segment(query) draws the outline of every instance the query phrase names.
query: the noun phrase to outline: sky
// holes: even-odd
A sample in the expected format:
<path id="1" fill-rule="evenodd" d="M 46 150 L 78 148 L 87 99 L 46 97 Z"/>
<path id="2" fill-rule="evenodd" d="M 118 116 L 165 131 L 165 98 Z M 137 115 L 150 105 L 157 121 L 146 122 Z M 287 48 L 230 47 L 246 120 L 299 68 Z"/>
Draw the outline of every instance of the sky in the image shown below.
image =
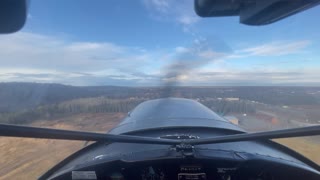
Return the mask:
<path id="1" fill-rule="evenodd" d="M 239 23 L 239 17 L 201 18 L 194 13 L 192 0 L 137 0 L 133 1 L 103 0 L 46 0 L 30 0 L 27 21 L 25 27 L 19 32 L 7 35 L 0 35 L 0 82 L 24 82 L 57 83 L 79 86 L 115 85 L 122 86 L 159 86 L 169 82 L 179 85 L 210 86 L 282 85 L 295 86 L 320 86 L 320 26 L 317 19 L 320 15 L 320 6 L 295 15 L 270 25 L 264 26 L 248 26 Z"/>

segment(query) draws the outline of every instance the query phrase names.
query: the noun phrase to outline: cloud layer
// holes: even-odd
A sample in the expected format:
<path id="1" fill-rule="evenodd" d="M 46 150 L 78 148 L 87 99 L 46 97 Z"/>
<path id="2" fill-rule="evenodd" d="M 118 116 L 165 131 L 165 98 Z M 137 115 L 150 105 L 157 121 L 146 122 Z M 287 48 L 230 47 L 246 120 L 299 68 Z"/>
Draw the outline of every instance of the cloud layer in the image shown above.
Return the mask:
<path id="1" fill-rule="evenodd" d="M 267 57 L 274 58 L 279 56 L 284 57 L 303 51 L 312 42 L 303 40 L 293 42 L 285 41 L 270 42 L 252 47 L 246 47 L 239 49 L 229 50 L 231 49 L 216 41 L 211 39 L 195 39 L 191 45 L 182 45 L 172 49 L 163 49 L 149 50 L 138 47 L 129 47 L 109 42 L 77 42 L 60 38 L 38 34 L 21 32 L 12 35 L 0 36 L 0 81 L 5 82 L 13 81 L 34 82 L 48 82 L 61 83 L 75 85 L 109 85 L 138 86 L 159 85 L 170 82 L 186 85 L 239 85 L 302 84 L 300 85 L 309 84 L 315 85 L 320 84 L 320 74 L 317 68 L 306 68 L 301 70 L 285 68 L 261 69 L 250 69 L 250 64 L 245 70 L 232 63 L 241 61 L 247 58 L 252 58 Z M 166 5 L 159 1 L 159 11 L 166 11 Z M 229 64 L 229 66 L 218 66 L 225 63 Z"/>

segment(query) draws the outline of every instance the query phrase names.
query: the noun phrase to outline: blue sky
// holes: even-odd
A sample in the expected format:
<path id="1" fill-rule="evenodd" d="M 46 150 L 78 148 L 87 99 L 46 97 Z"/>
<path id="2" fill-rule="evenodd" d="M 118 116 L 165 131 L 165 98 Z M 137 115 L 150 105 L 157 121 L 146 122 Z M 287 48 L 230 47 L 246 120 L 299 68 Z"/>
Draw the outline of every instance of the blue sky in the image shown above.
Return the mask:
<path id="1" fill-rule="evenodd" d="M 320 85 L 320 32 L 320 26 L 317 19 L 320 15 L 320 6 L 309 10 L 268 26 L 253 27 L 239 24 L 239 17 L 207 18 L 200 18 L 193 13 L 193 0 L 138 0 L 134 1 L 98 0 L 93 1 L 85 0 L 50 0 L 46 1 L 31 0 L 26 26 L 18 33 L 0 36 L 0 81 L 47 82 L 60 83 L 74 85 L 106 85 L 139 86 L 160 85 L 167 82 L 176 82 L 180 85 L 314 85 Z"/>

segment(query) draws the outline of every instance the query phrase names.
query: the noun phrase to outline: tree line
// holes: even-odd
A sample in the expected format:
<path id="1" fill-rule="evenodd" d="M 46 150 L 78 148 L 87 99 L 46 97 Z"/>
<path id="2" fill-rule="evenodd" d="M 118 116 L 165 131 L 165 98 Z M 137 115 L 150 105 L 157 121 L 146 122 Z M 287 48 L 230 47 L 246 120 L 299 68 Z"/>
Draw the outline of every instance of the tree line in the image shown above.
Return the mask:
<path id="1" fill-rule="evenodd" d="M 29 123 L 36 120 L 48 120 L 70 115 L 82 113 L 126 113 L 132 110 L 139 104 L 149 99 L 143 98 L 138 98 L 116 99 L 111 99 L 107 97 L 98 97 L 96 98 L 83 98 L 67 101 L 61 103 L 57 103 L 50 105 L 38 106 L 38 107 L 23 111 L 6 113 L 0 113 L 0 122 L 5 123 L 20 124 L 24 124 Z M 221 115 L 225 115 L 232 112 L 241 113 L 255 113 L 255 107 L 247 101 L 241 100 L 237 101 L 215 100 L 209 99 L 207 100 L 201 100 L 201 103 Z"/>
<path id="2" fill-rule="evenodd" d="M 251 102 L 243 100 L 231 101 L 226 100 L 222 99 L 221 100 L 215 99 L 213 100 L 204 100 L 200 102 L 217 113 L 224 116 L 230 113 L 240 113 L 244 114 L 250 113 L 254 113 L 256 112 L 256 108 L 255 107 Z"/>

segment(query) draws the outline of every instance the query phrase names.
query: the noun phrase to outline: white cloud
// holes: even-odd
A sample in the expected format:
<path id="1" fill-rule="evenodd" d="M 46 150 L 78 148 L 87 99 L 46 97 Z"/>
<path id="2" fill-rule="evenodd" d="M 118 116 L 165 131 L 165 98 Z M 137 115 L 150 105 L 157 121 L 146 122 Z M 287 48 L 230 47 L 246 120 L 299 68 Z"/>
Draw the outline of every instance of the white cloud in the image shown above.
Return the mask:
<path id="1" fill-rule="evenodd" d="M 83 42 L 79 42 L 77 43 L 73 43 L 67 46 L 66 47 L 67 50 L 76 51 L 80 51 L 97 50 L 106 50 L 117 52 L 121 52 L 121 48 L 114 45 L 115 44 L 107 43 L 97 43 Z"/>
<path id="2" fill-rule="evenodd" d="M 149 7 L 155 8 L 158 11 L 164 13 L 168 13 L 170 6 L 169 7 L 170 0 L 169 1 L 167 0 L 144 0 L 144 4 L 148 6 Z"/>
<path id="3" fill-rule="evenodd" d="M 235 52 L 234 56 L 232 57 L 238 57 L 257 56 L 275 56 L 286 55 L 295 53 L 299 52 L 310 44 L 312 42 L 305 40 L 302 41 L 286 42 L 274 42 L 260 45 L 253 47 L 243 49 Z"/>
<path id="4" fill-rule="evenodd" d="M 203 58 L 212 59 L 216 59 L 224 56 L 225 55 L 224 53 L 216 52 L 212 50 L 205 50 L 200 52 L 199 51 L 199 56 Z"/>
<path id="5" fill-rule="evenodd" d="M 195 13 L 193 7 L 193 0 L 142 0 L 143 3 L 149 12 L 152 17 L 158 20 L 167 21 L 173 21 L 184 26 L 189 26 L 199 21 L 200 19 Z"/>
<path id="6" fill-rule="evenodd" d="M 12 35 L 0 36 L 0 61 L 1 67 L 13 67 L 18 68 L 18 67 L 38 69 L 56 69 L 70 71 L 70 70 L 81 71 L 95 71 L 102 69 L 122 68 L 124 69 L 139 65 L 143 66 L 148 59 L 148 52 L 142 52 L 134 48 L 121 46 L 111 43 L 81 42 L 71 42 L 63 39 L 42 35 L 20 32 Z"/>
<path id="7" fill-rule="evenodd" d="M 101 43 L 93 42 L 74 42 L 59 38 L 31 33 L 22 32 L 0 37 L 0 81 L 34 81 L 59 82 L 64 83 L 76 77 L 84 76 L 82 73 L 91 73 L 90 80 L 93 80 L 96 72 L 105 72 L 105 77 L 123 72 L 129 74 L 137 68 L 144 68 L 150 66 L 154 58 L 152 53 L 137 47 L 128 47 L 106 42 Z M 80 74 L 73 72 L 80 72 Z M 84 75 L 88 78 L 90 76 Z"/>
<path id="8" fill-rule="evenodd" d="M 178 53 L 184 53 L 188 51 L 188 48 L 180 46 L 179 46 L 175 48 L 175 51 Z"/>
<path id="9" fill-rule="evenodd" d="M 195 16 L 191 14 L 187 15 L 189 14 L 182 14 L 182 15 L 177 17 L 177 21 L 182 24 L 185 25 L 191 25 L 195 23 L 199 20 L 199 17 Z"/>
<path id="10" fill-rule="evenodd" d="M 28 20 L 33 19 L 33 17 L 29 12 L 27 15 L 27 19 L 30 19 Z"/>

